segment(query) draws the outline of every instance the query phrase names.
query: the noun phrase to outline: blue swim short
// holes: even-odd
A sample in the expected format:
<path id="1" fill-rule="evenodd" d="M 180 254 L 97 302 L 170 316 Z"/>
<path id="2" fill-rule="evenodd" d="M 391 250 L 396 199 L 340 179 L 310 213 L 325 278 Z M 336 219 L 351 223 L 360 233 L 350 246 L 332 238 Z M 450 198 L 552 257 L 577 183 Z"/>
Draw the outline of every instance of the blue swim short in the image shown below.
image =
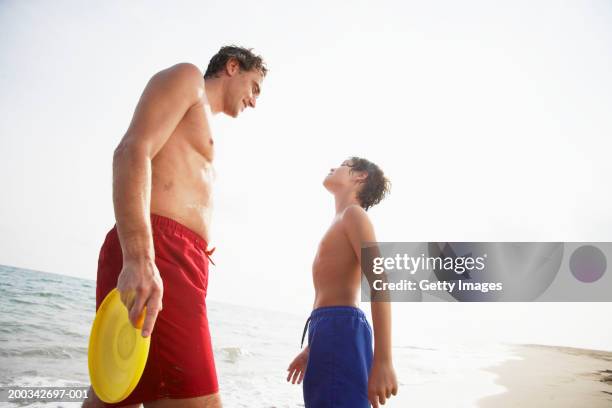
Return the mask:
<path id="1" fill-rule="evenodd" d="M 367 392 L 368 380 L 373 358 L 372 341 L 372 330 L 363 312 L 358 308 L 347 306 L 333 306 L 314 309 L 307 323 L 308 331 L 309 356 L 303 383 L 303 394 L 306 408 L 369 408 L 370 404 L 368 400 Z"/>

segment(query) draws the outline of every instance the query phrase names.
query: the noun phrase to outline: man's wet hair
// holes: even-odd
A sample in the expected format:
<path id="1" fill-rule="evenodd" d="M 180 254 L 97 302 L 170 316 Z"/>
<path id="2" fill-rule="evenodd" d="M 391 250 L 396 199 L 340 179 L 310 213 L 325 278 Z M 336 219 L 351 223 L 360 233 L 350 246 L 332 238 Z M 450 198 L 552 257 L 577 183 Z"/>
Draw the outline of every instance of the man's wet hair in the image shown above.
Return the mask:
<path id="1" fill-rule="evenodd" d="M 230 46 L 223 46 L 211 59 L 203 78 L 217 77 L 223 70 L 227 62 L 228 61 L 233 58 L 237 60 L 242 71 L 259 70 L 265 78 L 268 70 L 262 57 L 253 53 L 251 49 L 232 45 Z"/>
<path id="2" fill-rule="evenodd" d="M 390 180 L 385 176 L 383 171 L 375 164 L 364 158 L 356 157 L 349 157 L 351 171 L 362 171 L 368 174 L 362 186 L 357 197 L 362 207 L 366 210 L 379 203 L 389 194 L 391 185 Z"/>

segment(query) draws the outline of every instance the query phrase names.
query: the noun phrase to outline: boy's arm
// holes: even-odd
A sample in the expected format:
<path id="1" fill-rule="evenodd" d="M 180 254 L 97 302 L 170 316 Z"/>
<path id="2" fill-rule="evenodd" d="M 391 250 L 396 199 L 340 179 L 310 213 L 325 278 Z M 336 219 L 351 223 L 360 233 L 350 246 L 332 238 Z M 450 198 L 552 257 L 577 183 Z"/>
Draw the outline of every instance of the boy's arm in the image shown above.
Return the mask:
<path id="1" fill-rule="evenodd" d="M 309 350 L 309 346 L 306 346 L 295 358 L 290 364 L 287 370 L 288 371 L 287 382 L 291 382 L 293 384 L 301 384 L 304 377 L 308 360 Z"/>
<path id="2" fill-rule="evenodd" d="M 374 359 L 369 381 L 368 393 L 373 406 L 377 408 L 379 400 L 383 405 L 388 397 L 397 393 L 397 382 L 392 362 L 391 347 L 391 310 L 389 302 L 376 302 L 372 301 L 371 307 L 374 330 Z M 342 219 L 344 227 L 361 269 L 361 246 L 363 242 L 376 242 L 373 226 L 365 210 L 361 207 L 353 206 L 346 209 Z"/>

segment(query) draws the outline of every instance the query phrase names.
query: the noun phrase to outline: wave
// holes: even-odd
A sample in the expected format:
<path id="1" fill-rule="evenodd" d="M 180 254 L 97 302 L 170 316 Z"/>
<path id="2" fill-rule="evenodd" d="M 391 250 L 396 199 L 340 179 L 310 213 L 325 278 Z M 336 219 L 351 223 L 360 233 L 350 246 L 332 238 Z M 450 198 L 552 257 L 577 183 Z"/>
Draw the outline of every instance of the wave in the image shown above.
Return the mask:
<path id="1" fill-rule="evenodd" d="M 14 348 L 7 348 L 0 350 L 0 357 L 26 357 L 59 359 L 73 359 L 78 357 L 87 356 L 87 347 L 77 346 L 50 346 L 52 347 L 30 348 L 22 348 L 18 349 Z"/>
<path id="2" fill-rule="evenodd" d="M 217 354 L 220 354 L 224 362 L 235 363 L 242 358 L 247 357 L 253 355 L 249 351 L 239 347 L 223 347 L 216 350 Z"/>
<path id="3" fill-rule="evenodd" d="M 89 383 L 76 380 L 71 380 L 60 378 L 55 378 L 37 375 L 39 374 L 35 371 L 32 370 L 28 371 L 24 371 L 17 376 L 1 382 L 0 386 L 5 387 L 11 386 L 28 387 L 40 386 L 49 387 L 72 387 L 89 386 Z"/>

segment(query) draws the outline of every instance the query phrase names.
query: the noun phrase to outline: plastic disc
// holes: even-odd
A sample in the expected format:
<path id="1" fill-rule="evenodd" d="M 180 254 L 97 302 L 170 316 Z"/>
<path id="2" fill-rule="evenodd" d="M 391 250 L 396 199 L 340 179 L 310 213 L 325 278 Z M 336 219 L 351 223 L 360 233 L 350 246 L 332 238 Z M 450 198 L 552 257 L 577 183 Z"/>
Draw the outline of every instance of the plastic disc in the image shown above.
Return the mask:
<path id="1" fill-rule="evenodd" d="M 92 387 L 97 396 L 106 403 L 114 403 L 119 402 L 127 398 L 137 385 L 145 368 L 150 344 L 150 336 L 143 339 L 140 329 L 134 328 L 129 320 L 127 308 L 121 301 L 119 291 L 115 287 L 106 297 L 98 309 L 93 324 L 89 341 L 88 360 L 89 373 Z"/>

